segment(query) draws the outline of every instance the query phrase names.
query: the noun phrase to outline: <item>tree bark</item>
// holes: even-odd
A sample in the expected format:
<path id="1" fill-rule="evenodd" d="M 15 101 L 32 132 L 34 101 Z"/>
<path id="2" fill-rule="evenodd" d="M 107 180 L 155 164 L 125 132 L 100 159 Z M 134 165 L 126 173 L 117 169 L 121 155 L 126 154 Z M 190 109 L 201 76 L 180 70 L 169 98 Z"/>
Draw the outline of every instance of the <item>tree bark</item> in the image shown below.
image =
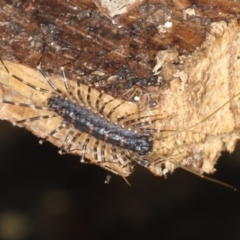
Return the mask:
<path id="1" fill-rule="evenodd" d="M 89 83 L 92 87 L 91 102 L 96 102 L 96 97 L 101 90 L 105 91 L 101 102 L 115 100 L 105 108 L 109 112 L 120 103 L 111 120 L 116 120 L 120 116 L 128 114 L 150 122 L 149 128 L 154 129 L 151 135 L 153 142 L 153 151 L 143 157 L 152 164 L 145 167 L 156 175 L 164 175 L 179 166 L 201 174 L 214 172 L 214 166 L 222 151 L 233 151 L 239 136 L 239 99 L 240 87 L 239 83 L 240 59 L 240 27 L 238 22 L 240 9 L 240 4 L 234 1 L 219 0 L 212 3 L 205 1 L 114 1 L 114 5 L 109 1 L 92 0 L 79 1 L 13 1 L 9 3 L 4 1 L 0 2 L 0 34 L 1 40 L 0 55 L 7 68 L 0 66 L 1 99 L 19 103 L 31 104 L 46 107 L 50 93 L 44 93 L 30 87 L 11 76 L 7 71 L 36 86 L 50 90 L 49 84 L 36 68 L 39 62 L 49 78 L 64 92 L 60 67 L 64 66 L 73 93 L 77 88 L 77 79 L 81 80 L 81 89 L 86 98 Z M 32 109 L 1 103 L 0 118 L 13 122 L 50 113 L 40 109 Z M 45 121 L 26 122 L 22 125 L 40 138 L 44 138 L 61 123 L 61 118 L 50 118 Z M 98 165 L 123 176 L 128 176 L 132 170 L 113 163 L 106 164 L 98 163 Z M 48 140 L 60 148 L 66 137 L 67 130 L 63 129 Z M 70 154 L 82 155 L 82 150 L 76 148 Z M 113 162 L 110 149 L 106 149 L 106 156 Z M 86 158 L 95 163 L 93 154 L 88 153 Z M 94 142 L 90 143 L 92 149 Z"/>

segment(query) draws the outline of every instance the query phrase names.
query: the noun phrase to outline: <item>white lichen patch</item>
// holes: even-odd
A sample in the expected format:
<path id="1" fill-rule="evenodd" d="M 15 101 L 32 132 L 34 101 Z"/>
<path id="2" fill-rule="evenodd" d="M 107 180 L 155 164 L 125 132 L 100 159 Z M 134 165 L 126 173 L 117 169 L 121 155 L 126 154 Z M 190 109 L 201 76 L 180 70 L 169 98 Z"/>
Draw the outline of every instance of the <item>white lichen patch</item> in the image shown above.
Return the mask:
<path id="1" fill-rule="evenodd" d="M 131 8 L 140 4 L 144 1 L 142 0 L 98 0 L 100 1 L 96 1 L 99 7 L 112 18 L 115 16 L 123 14 L 126 14 Z"/>

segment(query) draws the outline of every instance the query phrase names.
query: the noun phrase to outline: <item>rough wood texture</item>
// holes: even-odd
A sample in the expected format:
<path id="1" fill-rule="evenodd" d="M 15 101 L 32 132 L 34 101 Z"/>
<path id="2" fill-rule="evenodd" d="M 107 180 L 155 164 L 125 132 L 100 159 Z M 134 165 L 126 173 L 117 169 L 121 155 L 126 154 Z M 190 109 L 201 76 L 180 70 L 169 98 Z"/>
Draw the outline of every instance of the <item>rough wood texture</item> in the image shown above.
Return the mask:
<path id="1" fill-rule="evenodd" d="M 110 6 L 108 1 L 88 1 L 34 1 L 14 1 L 10 4 L 4 1 L 0 3 L 0 24 L 1 36 L 0 55 L 3 60 L 8 60 L 7 65 L 17 75 L 38 85 L 45 82 L 37 72 L 26 67 L 35 69 L 41 56 L 43 68 L 55 76 L 51 77 L 60 82 L 59 67 L 66 64 L 66 71 L 70 79 L 76 79 L 80 76 L 83 83 L 93 83 L 97 90 L 104 89 L 109 95 L 127 100 L 126 107 L 121 108 L 122 113 L 130 107 L 134 113 L 140 107 L 140 115 L 157 119 L 152 126 L 161 132 L 154 134 L 154 152 L 145 157 L 154 164 L 148 169 L 158 176 L 180 166 L 202 173 L 210 173 L 214 171 L 214 165 L 222 150 L 233 151 L 239 135 L 239 101 L 237 96 L 223 108 L 220 107 L 240 91 L 238 80 L 240 68 L 239 51 L 239 20 L 240 4 L 234 1 L 180 1 L 144 1 L 126 2 L 121 6 L 119 1 L 115 6 Z M 10 84 L 5 69 L 1 68 L 0 74 L 3 87 L 1 98 L 10 96 L 15 101 L 22 102 L 31 100 L 33 95 L 39 98 L 34 103 L 45 101 L 47 97 L 28 88 L 21 89 L 16 81 Z M 29 113 L 15 107 L 2 105 L 1 118 L 11 121 L 25 118 Z M 52 128 L 46 129 L 46 124 L 39 125 L 36 121 L 25 126 L 40 137 L 46 136 Z M 50 140 L 59 147 L 65 136 L 63 131 L 58 137 Z M 124 176 L 129 175 L 119 168 L 117 172 Z M 12 94 L 12 89 L 21 94 Z"/>
<path id="2" fill-rule="evenodd" d="M 153 76 L 152 69 L 155 64 L 155 58 L 158 51 L 165 49 L 175 49 L 182 54 L 188 54 L 200 46 L 205 39 L 211 23 L 222 20 L 229 21 L 238 17 L 239 9 L 239 4 L 233 1 L 224 5 L 224 1 L 215 1 L 211 3 L 207 1 L 165 1 L 161 0 L 155 1 L 139 1 L 129 4 L 124 14 L 112 16 L 102 5 L 102 1 L 73 1 L 12 1 L 10 5 L 7 1 L 0 2 L 1 40 L 0 53 L 3 59 L 17 62 L 35 68 L 39 60 L 43 54 L 42 66 L 55 74 L 59 74 L 59 67 L 70 62 L 68 74 L 73 79 L 83 74 L 82 81 L 98 84 L 112 95 L 122 97 L 124 92 L 126 99 L 132 94 L 126 94 L 126 90 L 139 85 L 145 88 L 149 85 L 159 85 L 159 77 Z M 117 1 L 103 1 L 112 5 Z M 161 79 L 161 85 L 165 85 L 165 80 Z M 119 6 L 120 10 L 124 6 Z"/>

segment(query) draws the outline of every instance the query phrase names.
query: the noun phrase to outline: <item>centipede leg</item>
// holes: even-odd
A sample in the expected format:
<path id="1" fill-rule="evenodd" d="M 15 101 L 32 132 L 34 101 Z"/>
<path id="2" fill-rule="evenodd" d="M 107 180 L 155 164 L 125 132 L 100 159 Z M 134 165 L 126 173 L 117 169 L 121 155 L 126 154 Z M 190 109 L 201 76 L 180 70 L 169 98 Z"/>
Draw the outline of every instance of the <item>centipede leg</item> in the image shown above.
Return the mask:
<path id="1" fill-rule="evenodd" d="M 76 131 L 72 130 L 70 131 L 69 131 L 62 144 L 62 146 L 61 146 L 59 151 L 58 152 L 59 154 L 63 154 L 63 150 L 67 144 L 69 140 L 74 133 Z"/>
<path id="2" fill-rule="evenodd" d="M 52 136 L 67 126 L 65 125 L 67 124 L 63 123 L 62 124 L 53 130 L 44 138 L 39 141 L 40 145 L 41 144 L 46 141 L 47 141 L 47 139 L 51 136 Z"/>
<path id="3" fill-rule="evenodd" d="M 82 154 L 80 162 L 84 163 L 85 161 L 85 155 L 87 148 L 89 142 L 91 137 L 90 135 L 87 135 L 87 137 L 84 142 L 83 145 L 82 150 Z"/>

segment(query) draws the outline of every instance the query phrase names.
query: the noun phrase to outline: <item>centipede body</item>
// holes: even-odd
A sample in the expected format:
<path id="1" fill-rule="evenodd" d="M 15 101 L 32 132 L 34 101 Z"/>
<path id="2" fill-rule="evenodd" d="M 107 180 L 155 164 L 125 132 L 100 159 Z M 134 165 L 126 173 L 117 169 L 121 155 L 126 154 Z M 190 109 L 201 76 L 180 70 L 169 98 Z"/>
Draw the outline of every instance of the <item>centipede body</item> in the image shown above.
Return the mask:
<path id="1" fill-rule="evenodd" d="M 20 107 L 28 107 L 32 110 L 36 110 L 46 112 L 50 109 L 52 113 L 44 114 L 38 114 L 38 116 L 16 121 L 17 124 L 23 124 L 27 122 L 42 121 L 46 120 L 51 122 L 54 119 L 58 120 L 58 126 L 54 128 L 43 138 L 47 139 L 53 137 L 65 128 L 66 132 L 66 136 L 62 141 L 60 148 L 61 153 L 63 150 L 67 152 L 74 153 L 78 151 L 82 151 L 82 155 L 81 162 L 86 157 L 92 159 L 93 163 L 100 165 L 109 170 L 121 175 L 126 176 L 132 172 L 134 163 L 137 162 L 142 165 L 144 161 L 138 161 L 138 157 L 141 158 L 140 155 L 144 155 L 152 151 L 152 139 L 150 135 L 146 133 L 140 133 L 122 126 L 127 123 L 131 125 L 129 127 L 133 128 L 136 117 L 135 113 L 124 111 L 123 115 L 116 114 L 115 110 L 127 103 L 122 101 L 117 101 L 110 98 L 105 94 L 100 93 L 88 86 L 81 85 L 81 93 L 79 87 L 75 93 L 79 96 L 76 98 L 71 90 L 67 89 L 67 93 L 63 95 L 61 88 L 52 89 L 35 86 L 13 74 L 11 77 L 32 89 L 36 88 L 36 91 L 32 91 L 34 96 L 38 90 L 42 93 L 46 93 L 45 101 L 37 103 L 35 100 L 32 104 L 18 103 L 14 104 Z M 4 100 L 3 103 L 14 105 L 13 101 Z M 117 165 L 121 170 L 115 170 L 111 165 Z M 76 104 L 77 100 L 81 105 Z M 111 121 L 115 121 L 114 125 Z"/>
<path id="2" fill-rule="evenodd" d="M 69 102 L 69 100 L 58 97 L 52 97 L 48 98 L 48 103 L 49 107 L 53 109 L 67 122 L 72 123 L 75 128 L 87 133 L 96 138 L 111 144 L 117 146 L 133 151 L 141 155 L 147 154 L 152 151 L 152 140 L 150 135 L 142 135 L 136 132 L 131 131 L 122 127 L 107 121 L 93 112 L 89 110 L 82 106 Z"/>

